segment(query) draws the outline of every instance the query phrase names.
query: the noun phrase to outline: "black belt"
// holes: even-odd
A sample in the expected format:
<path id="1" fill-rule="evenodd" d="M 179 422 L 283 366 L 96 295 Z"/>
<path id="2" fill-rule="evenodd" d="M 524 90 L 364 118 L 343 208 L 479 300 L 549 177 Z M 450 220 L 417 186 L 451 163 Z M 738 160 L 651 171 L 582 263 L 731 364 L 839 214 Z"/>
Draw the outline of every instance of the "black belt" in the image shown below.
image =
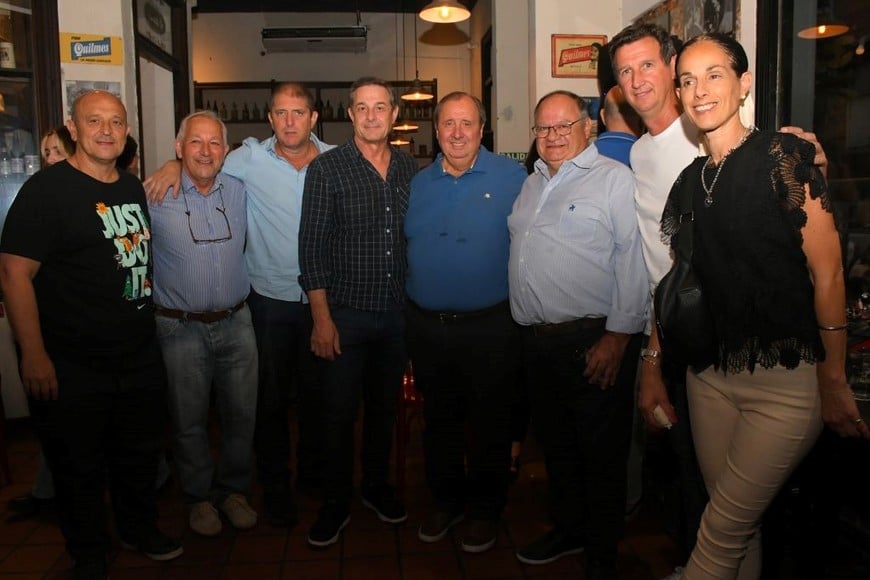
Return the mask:
<path id="1" fill-rule="evenodd" d="M 522 327 L 524 331 L 528 332 L 538 337 L 557 336 L 567 335 L 581 331 L 603 329 L 606 324 L 606 317 L 590 318 L 588 317 L 560 323 L 555 323 L 535 324 Z"/>
<path id="2" fill-rule="evenodd" d="M 410 300 L 409 304 L 419 313 L 424 317 L 428 318 L 435 319 L 444 324 L 457 322 L 489 315 L 501 311 L 509 311 L 509 305 L 507 301 L 504 301 L 492 306 L 482 309 L 471 311 L 464 311 L 444 312 L 428 310 L 422 308 Z"/>
<path id="3" fill-rule="evenodd" d="M 155 311 L 157 315 L 175 319 L 188 320 L 196 321 L 206 323 L 213 323 L 228 318 L 238 311 L 245 305 L 244 300 L 238 304 L 228 309 L 208 312 L 188 312 L 180 310 L 165 308 L 155 304 Z"/>

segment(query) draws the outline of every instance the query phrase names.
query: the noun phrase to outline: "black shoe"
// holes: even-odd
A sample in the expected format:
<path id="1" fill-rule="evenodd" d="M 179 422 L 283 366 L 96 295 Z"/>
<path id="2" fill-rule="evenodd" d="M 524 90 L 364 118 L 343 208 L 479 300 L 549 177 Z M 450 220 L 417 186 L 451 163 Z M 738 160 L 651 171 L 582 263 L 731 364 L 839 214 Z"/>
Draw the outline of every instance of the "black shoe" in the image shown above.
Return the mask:
<path id="1" fill-rule="evenodd" d="M 386 485 L 379 486 L 363 487 L 362 492 L 362 502 L 364 506 L 374 511 L 380 520 L 386 523 L 397 524 L 405 521 L 408 517 L 406 509 L 403 505 L 396 497 L 393 489 Z"/>
<path id="2" fill-rule="evenodd" d="M 577 535 L 571 535 L 559 532 L 554 529 L 526 547 L 516 552 L 517 559 L 525 564 L 538 565 L 550 563 L 564 556 L 582 553 L 585 547 L 583 539 Z"/>
<path id="3" fill-rule="evenodd" d="M 35 516 L 47 509 L 50 509 L 54 504 L 54 498 L 48 498 L 45 499 L 36 497 L 31 494 L 19 496 L 13 498 L 8 501 L 8 510 L 22 517 L 30 517 Z"/>
<path id="4" fill-rule="evenodd" d="M 170 538 L 155 528 L 138 539 L 121 538 L 121 543 L 122 547 L 139 552 L 151 559 L 157 561 L 166 561 L 171 560 L 183 554 L 183 548 L 180 543 Z"/>
<path id="5" fill-rule="evenodd" d="M 94 557 L 92 558 L 81 558 L 73 561 L 73 569 L 72 576 L 74 580 L 108 580 L 108 565 L 105 557 Z"/>
<path id="6" fill-rule="evenodd" d="M 333 501 L 324 504 L 321 508 L 317 519 L 310 529 L 307 540 L 310 545 L 319 548 L 324 548 L 337 542 L 341 532 L 350 520 L 349 510 L 345 504 Z"/>
<path id="7" fill-rule="evenodd" d="M 272 491 L 264 491 L 263 499 L 265 511 L 270 523 L 274 526 L 279 527 L 291 527 L 298 522 L 298 517 L 296 504 L 291 489 L 283 489 Z"/>

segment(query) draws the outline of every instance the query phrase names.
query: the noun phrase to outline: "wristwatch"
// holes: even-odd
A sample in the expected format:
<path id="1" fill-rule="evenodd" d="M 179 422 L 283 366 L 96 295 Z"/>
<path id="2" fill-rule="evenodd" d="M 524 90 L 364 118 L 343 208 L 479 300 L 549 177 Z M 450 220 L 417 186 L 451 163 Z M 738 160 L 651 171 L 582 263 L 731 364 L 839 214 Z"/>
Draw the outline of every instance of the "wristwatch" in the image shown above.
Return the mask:
<path id="1" fill-rule="evenodd" d="M 641 358 L 647 358 L 656 359 L 660 357 L 662 353 L 658 350 L 645 348 L 641 350 Z"/>

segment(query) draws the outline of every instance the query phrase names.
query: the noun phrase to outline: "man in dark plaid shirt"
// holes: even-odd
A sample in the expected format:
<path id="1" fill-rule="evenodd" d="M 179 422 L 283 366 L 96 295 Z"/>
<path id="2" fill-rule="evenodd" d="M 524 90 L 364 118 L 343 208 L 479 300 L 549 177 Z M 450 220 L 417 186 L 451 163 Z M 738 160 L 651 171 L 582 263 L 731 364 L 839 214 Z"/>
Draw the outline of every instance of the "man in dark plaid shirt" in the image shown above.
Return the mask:
<path id="1" fill-rule="evenodd" d="M 302 288 L 308 293 L 314 324 L 310 346 L 321 362 L 324 420 L 322 448 L 325 462 L 323 489 L 325 503 L 309 532 L 308 543 L 319 548 L 334 544 L 349 521 L 349 503 L 352 493 L 354 425 L 361 396 L 366 402 L 363 450 L 363 501 L 383 522 L 398 523 L 407 519 L 407 512 L 387 483 L 389 460 L 398 397 L 407 356 L 404 341 L 404 280 L 406 269 L 404 222 L 409 196 L 409 183 L 417 168 L 414 158 L 388 145 L 388 138 L 398 113 L 390 86 L 383 80 L 364 76 L 351 86 L 348 112 L 354 127 L 354 137 L 340 146 L 317 157 L 309 166 L 304 188 L 299 243 Z"/>

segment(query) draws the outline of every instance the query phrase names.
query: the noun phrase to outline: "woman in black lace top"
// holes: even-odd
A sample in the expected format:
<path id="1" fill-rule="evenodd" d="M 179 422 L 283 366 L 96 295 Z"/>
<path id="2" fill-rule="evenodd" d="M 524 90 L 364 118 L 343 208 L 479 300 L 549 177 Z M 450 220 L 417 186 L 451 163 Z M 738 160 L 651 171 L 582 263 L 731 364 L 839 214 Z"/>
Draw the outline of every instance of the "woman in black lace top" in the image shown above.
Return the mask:
<path id="1" fill-rule="evenodd" d="M 684 572 L 684 578 L 757 578 L 760 574 L 759 520 L 772 498 L 815 441 L 824 420 L 842 435 L 870 437 L 870 432 L 860 416 L 845 377 L 845 294 L 839 242 L 823 178 L 813 165 L 814 147 L 792 135 L 754 130 L 741 124 L 737 110 L 753 81 L 742 46 L 728 36 L 713 34 L 699 36 L 686 43 L 677 58 L 678 92 L 686 113 L 699 128 L 710 156 L 700 157 L 682 172 L 671 193 L 662 218 L 662 231 L 677 248 L 680 192 L 690 189 L 694 212 L 694 266 L 710 305 L 719 346 L 718 363 L 702 371 L 689 370 L 687 384 L 693 436 L 701 469 L 710 495 L 695 548 Z"/>

